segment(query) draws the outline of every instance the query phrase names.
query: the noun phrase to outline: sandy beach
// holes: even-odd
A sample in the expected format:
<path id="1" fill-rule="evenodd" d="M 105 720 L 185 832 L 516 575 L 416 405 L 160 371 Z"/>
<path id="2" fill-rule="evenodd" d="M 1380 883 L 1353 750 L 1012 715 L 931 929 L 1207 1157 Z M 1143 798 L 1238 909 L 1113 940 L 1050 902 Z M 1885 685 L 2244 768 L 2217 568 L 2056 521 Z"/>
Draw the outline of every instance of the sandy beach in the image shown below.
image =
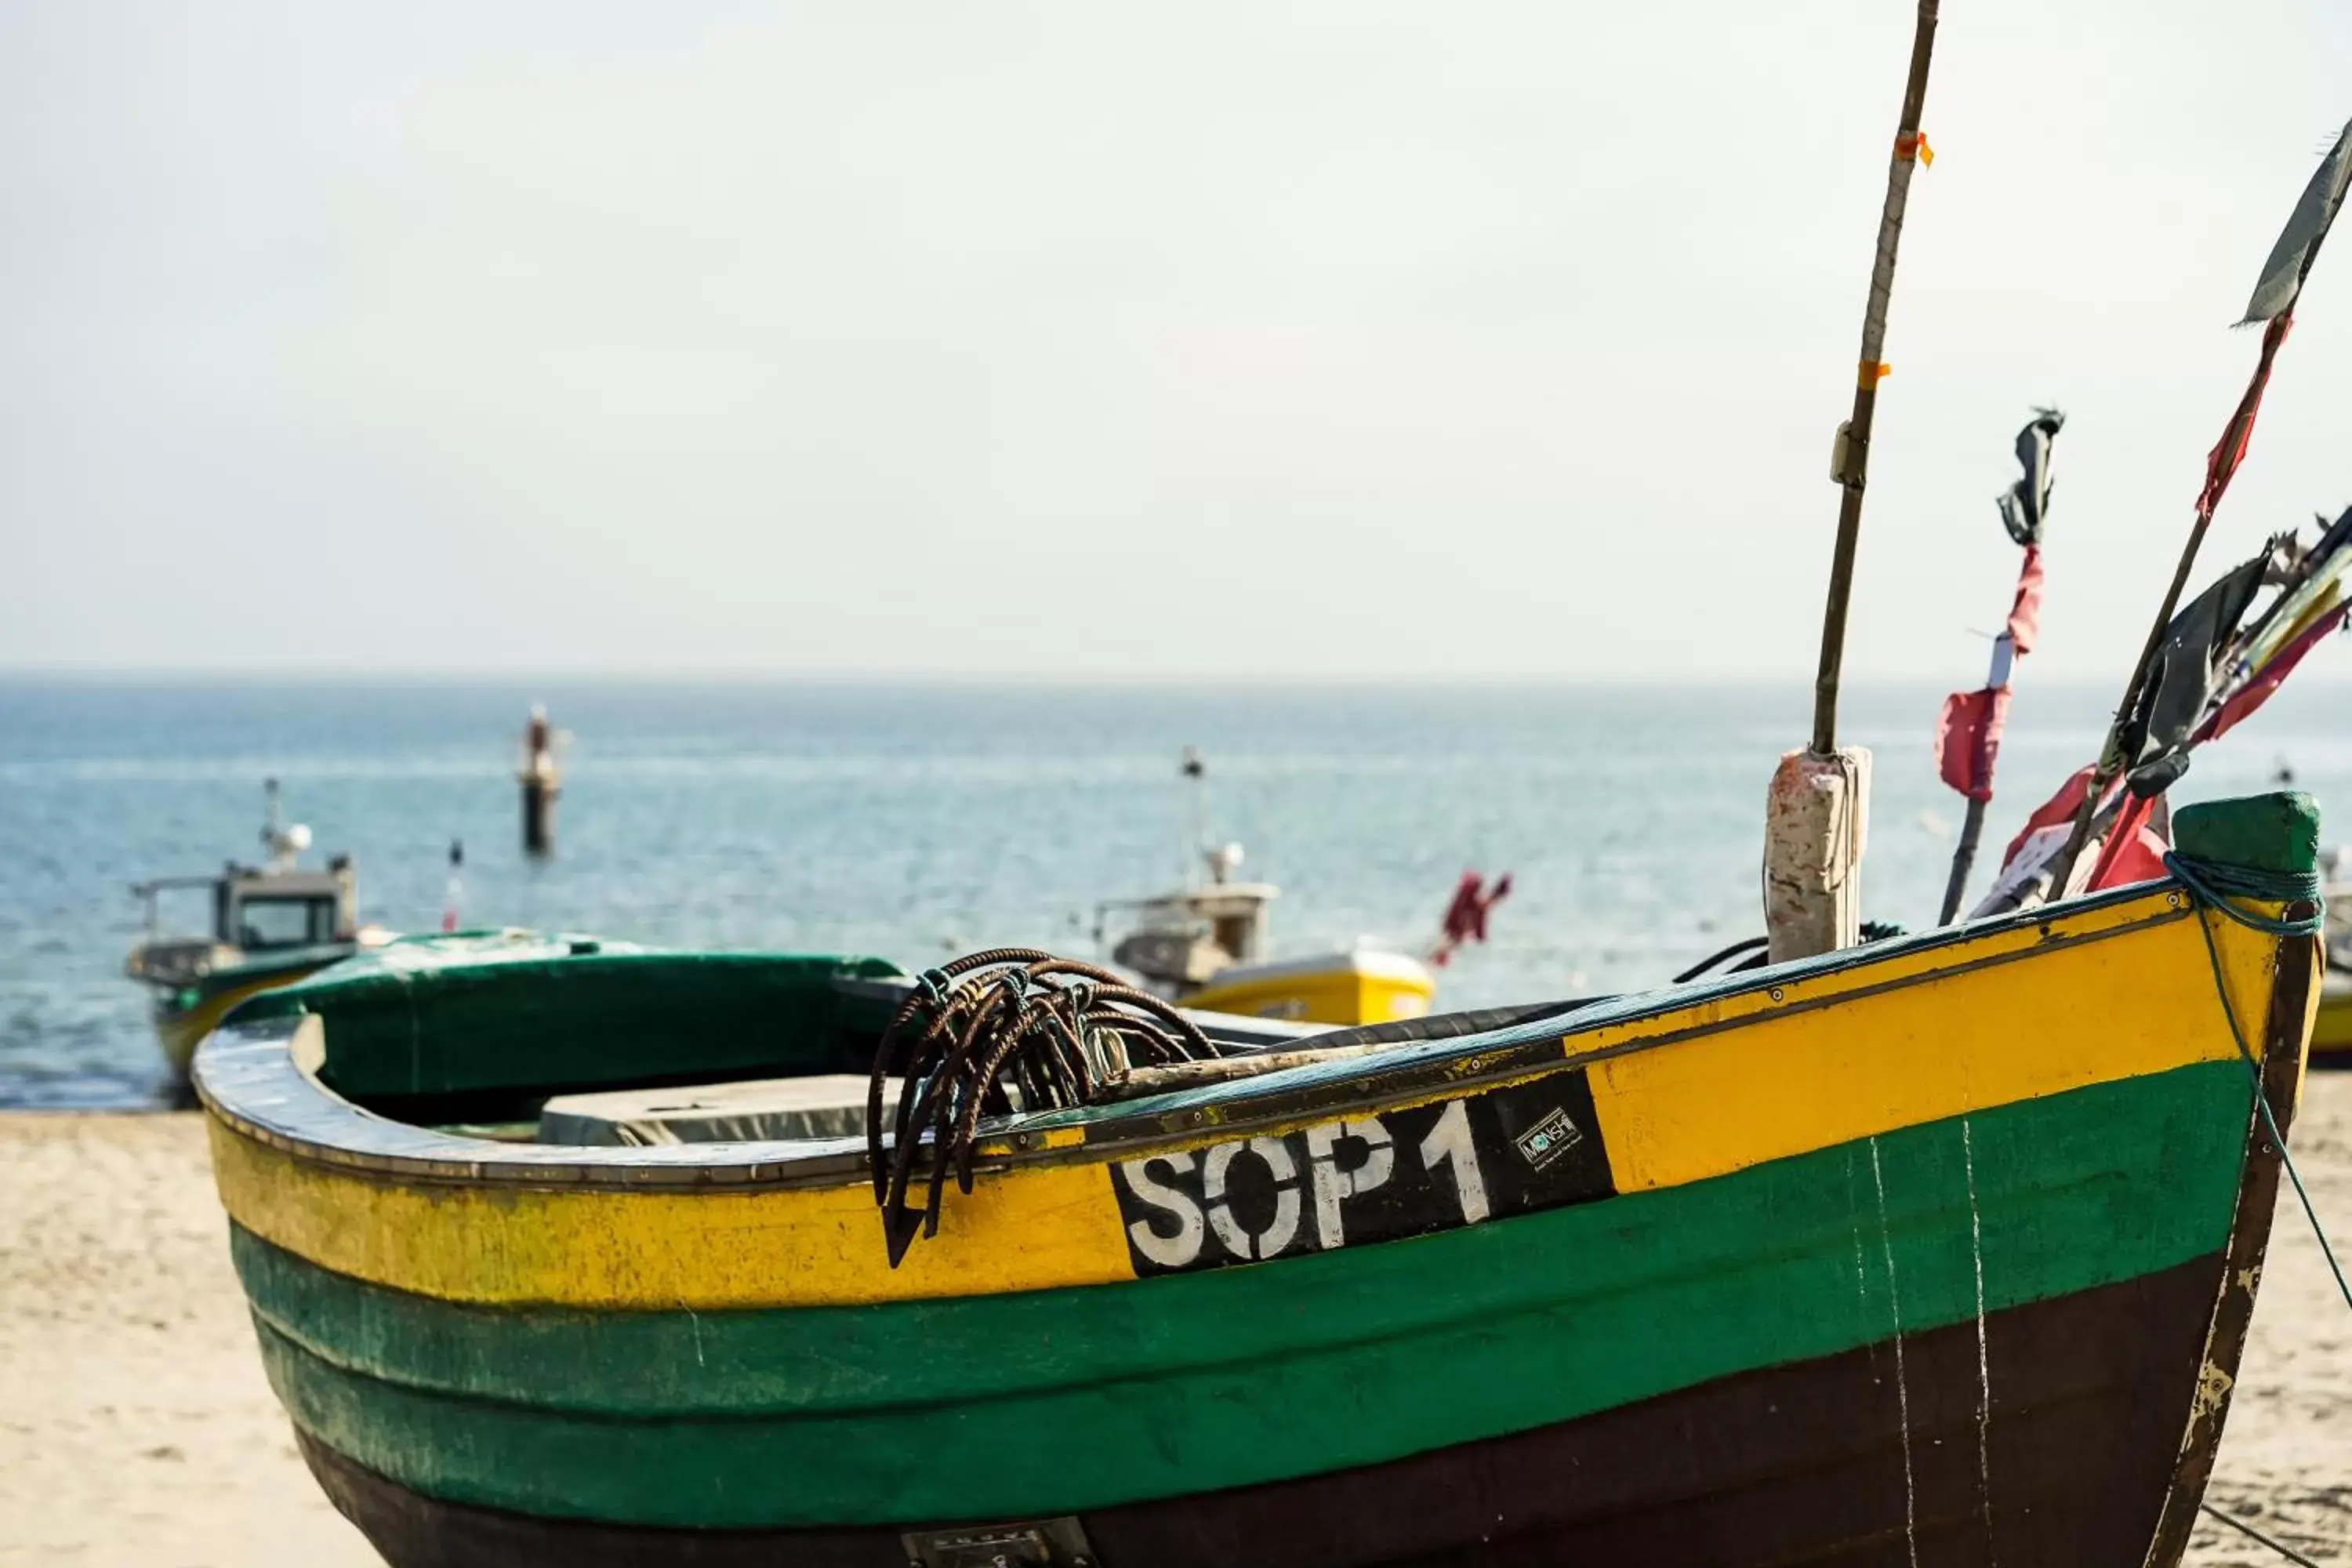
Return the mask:
<path id="1" fill-rule="evenodd" d="M 201 1121 L 194 1114 L 7 1114 L 0 1121 L 0 1565 L 72 1564 L 79 1568 L 229 1568 L 281 1563 L 353 1568 L 380 1561 L 310 1483 L 259 1368 L 208 1173 Z M 2291 1194 L 2284 1194 L 2255 1323 L 2209 1500 L 2320 1563 L 2352 1563 L 2352 1323 Z M 2339 1238 L 2352 1238 L 2352 1074 L 2314 1077 L 2294 1142 L 2321 1213 Z M 2200 1568 L 2262 1568 L 2281 1557 L 2209 1519 L 2189 1557 Z"/>

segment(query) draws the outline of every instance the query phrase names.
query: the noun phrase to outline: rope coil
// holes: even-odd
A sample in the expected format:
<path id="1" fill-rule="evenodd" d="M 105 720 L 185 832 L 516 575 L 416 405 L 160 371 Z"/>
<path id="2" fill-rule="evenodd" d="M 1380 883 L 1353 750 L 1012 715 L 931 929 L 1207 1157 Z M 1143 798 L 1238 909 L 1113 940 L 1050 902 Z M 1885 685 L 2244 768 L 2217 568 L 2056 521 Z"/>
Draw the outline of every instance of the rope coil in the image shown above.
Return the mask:
<path id="1" fill-rule="evenodd" d="M 882 1216 L 890 1265 L 896 1268 L 917 1236 L 936 1236 L 945 1182 L 952 1165 L 961 1192 L 971 1194 L 979 1123 L 982 1116 L 1093 1104 L 1135 1067 L 1208 1058 L 1217 1052 L 1195 1024 L 1166 1001 L 1133 987 L 1110 971 L 1034 949 L 999 948 L 966 955 L 920 975 L 881 1037 L 868 1085 L 866 1131 L 874 1194 Z M 919 1206 L 908 1202 L 918 1157 L 927 1142 L 931 1152 L 927 1188 Z M 889 1135 L 885 1137 L 882 1108 L 889 1077 L 904 1073 Z"/>

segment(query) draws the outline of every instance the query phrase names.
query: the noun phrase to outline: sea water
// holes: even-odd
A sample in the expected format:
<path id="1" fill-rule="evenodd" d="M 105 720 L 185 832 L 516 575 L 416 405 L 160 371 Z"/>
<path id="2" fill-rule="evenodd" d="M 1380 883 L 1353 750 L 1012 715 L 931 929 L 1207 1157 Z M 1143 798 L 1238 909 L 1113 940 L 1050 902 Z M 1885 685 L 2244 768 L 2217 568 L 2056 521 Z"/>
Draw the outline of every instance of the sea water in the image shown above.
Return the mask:
<path id="1" fill-rule="evenodd" d="M 1423 952 L 1463 871 L 1514 876 L 1485 945 L 1465 949 L 1441 974 L 1441 1007 L 1530 1001 L 1653 985 L 1760 926 L 1758 868 L 1765 786 L 1778 756 L 1808 734 L 1807 687 L 1031 687 L 638 683 L 277 684 L 0 677 L 0 1105 L 76 1106 L 154 1104 L 164 1089 L 143 989 L 121 973 L 142 921 L 132 882 L 257 861 L 265 777 L 281 780 L 287 817 L 312 827 L 311 867 L 340 852 L 356 858 L 362 919 L 401 931 L 438 929 L 449 899 L 449 845 L 463 841 L 462 922 L 558 929 L 672 946 L 884 954 L 912 969 L 982 946 L 1020 942 L 1094 957 L 1097 903 L 1174 888 L 1192 868 L 1194 806 L 1177 769 L 1187 744 L 1205 758 L 1209 837 L 1245 847 L 1243 877 L 1278 883 L 1271 944 L 1276 956 L 1363 940 Z M 1840 734 L 1876 752 L 1864 912 L 1916 927 L 1935 917 L 1964 804 L 1935 779 L 1930 743 L 1942 691 L 1924 687 L 1850 691 Z M 2352 839 L 2352 743 L 2344 688 L 2315 673 L 2195 762 L 2183 799 L 2264 788 L 2284 764 Z M 2110 691 L 2028 683 L 2015 700 L 1975 891 L 2023 815 L 2095 750 Z M 554 858 L 535 864 L 521 854 L 516 772 L 524 720 L 535 701 L 569 734 Z"/>

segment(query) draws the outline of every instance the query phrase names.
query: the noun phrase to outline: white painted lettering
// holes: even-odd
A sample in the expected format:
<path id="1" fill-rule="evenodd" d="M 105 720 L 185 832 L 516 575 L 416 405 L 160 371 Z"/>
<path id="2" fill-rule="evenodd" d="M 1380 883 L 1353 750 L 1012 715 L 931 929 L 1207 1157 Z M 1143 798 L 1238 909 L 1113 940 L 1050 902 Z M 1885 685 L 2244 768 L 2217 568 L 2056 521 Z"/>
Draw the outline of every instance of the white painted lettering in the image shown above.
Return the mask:
<path id="1" fill-rule="evenodd" d="M 1434 1171 L 1441 1161 L 1451 1163 L 1465 1224 L 1477 1224 L 1489 1216 L 1489 1205 L 1472 1137 L 1466 1102 L 1458 1100 L 1450 1103 L 1419 1148 L 1424 1168 Z"/>
<path id="2" fill-rule="evenodd" d="M 1188 1151 L 1120 1163 L 1119 1168 L 1131 1194 L 1140 1202 L 1174 1220 L 1177 1227 L 1173 1237 L 1158 1234 L 1150 1219 L 1138 1220 L 1128 1227 L 1130 1238 L 1139 1254 L 1160 1267 L 1174 1268 L 1187 1267 L 1199 1258 L 1205 1238 L 1202 1211 L 1185 1192 L 1155 1177 L 1150 1167 L 1164 1162 L 1174 1174 L 1189 1173 L 1195 1159 Z"/>
<path id="3" fill-rule="evenodd" d="M 1207 1203 L 1207 1223 L 1233 1257 L 1252 1261 L 1277 1256 L 1291 1245 L 1298 1231 L 1301 1205 L 1296 1161 L 1286 1144 L 1278 1138 L 1260 1136 L 1243 1142 L 1221 1144 L 1209 1151 L 1202 1163 L 1202 1192 Z M 1271 1224 L 1264 1234 L 1254 1236 L 1244 1227 L 1225 1199 L 1228 1172 L 1234 1159 L 1245 1151 L 1265 1164 L 1276 1188 L 1276 1211 Z"/>
<path id="4" fill-rule="evenodd" d="M 1345 1245 L 1341 1204 L 1346 1198 L 1371 1192 L 1385 1184 L 1392 1173 L 1394 1156 L 1391 1137 L 1377 1117 L 1322 1125 L 1309 1128 L 1305 1133 L 1314 1206 L 1317 1245 L 1325 1250 Z M 1363 1164 L 1351 1170 L 1341 1170 L 1336 1148 L 1343 1138 L 1361 1141 L 1369 1150 Z"/>

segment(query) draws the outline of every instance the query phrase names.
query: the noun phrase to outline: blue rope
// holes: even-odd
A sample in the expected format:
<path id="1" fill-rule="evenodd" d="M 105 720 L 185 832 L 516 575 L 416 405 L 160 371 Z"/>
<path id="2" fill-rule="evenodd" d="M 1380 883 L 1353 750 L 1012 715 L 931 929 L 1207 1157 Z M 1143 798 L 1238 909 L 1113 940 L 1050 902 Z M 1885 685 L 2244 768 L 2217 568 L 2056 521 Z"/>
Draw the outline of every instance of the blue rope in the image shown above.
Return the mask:
<path id="1" fill-rule="evenodd" d="M 2289 873 L 2264 871 L 2190 860 L 2173 851 L 2164 857 L 2165 867 L 2201 901 L 2246 927 L 2273 935 L 2315 935 L 2324 930 L 2324 910 L 2318 908 L 2322 887 L 2316 871 Z M 2284 903 L 2306 900 L 2315 904 L 2315 913 L 2306 918 L 2293 920 L 2263 917 L 2228 901 L 2234 897 Z"/>
<path id="2" fill-rule="evenodd" d="M 2319 883 L 2316 874 L 2263 873 L 2187 860 L 2174 852 L 2166 854 L 2165 866 L 2189 891 L 2200 910 L 2197 922 L 2205 942 L 2217 993 L 2234 1043 L 2252 1079 L 2255 1104 L 2348 1309 L 2352 1309 L 2352 1283 L 2348 1283 L 2268 1102 L 2259 1065 L 2241 1030 L 2229 994 L 2212 929 L 2201 911 L 2208 907 L 2248 929 L 2277 936 L 2315 936 L 2324 930 L 2325 913 L 2318 906 Z M 2301 920 L 2276 919 L 2260 915 L 2230 902 L 2230 894 L 2270 900 L 2306 900 L 2315 905 L 2315 914 Z"/>

